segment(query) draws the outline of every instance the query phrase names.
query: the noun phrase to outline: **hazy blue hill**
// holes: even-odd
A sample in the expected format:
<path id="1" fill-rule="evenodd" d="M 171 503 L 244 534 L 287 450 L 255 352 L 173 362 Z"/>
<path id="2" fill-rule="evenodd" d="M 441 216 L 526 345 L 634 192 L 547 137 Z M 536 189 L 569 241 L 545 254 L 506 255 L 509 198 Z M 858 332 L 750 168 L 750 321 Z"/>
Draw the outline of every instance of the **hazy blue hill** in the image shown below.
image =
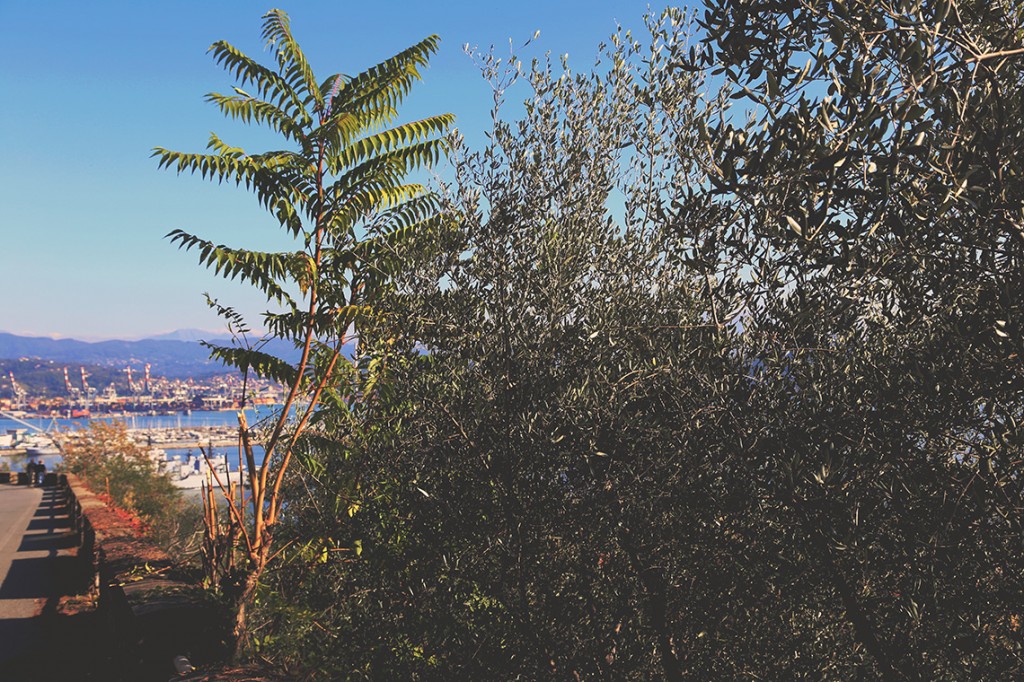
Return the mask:
<path id="1" fill-rule="evenodd" d="M 196 340 L 177 340 L 169 337 L 181 335 L 185 338 L 196 335 L 216 343 L 229 344 L 229 339 L 197 330 L 183 330 L 153 338 L 134 341 L 118 340 L 87 342 L 71 339 L 54 339 L 43 337 L 29 337 L 0 332 L 0 360 L 14 360 L 28 358 L 65 363 L 74 370 L 80 365 L 93 365 L 121 370 L 129 365 L 139 372 L 145 363 L 152 364 L 152 375 L 171 378 L 202 377 L 225 372 L 224 365 L 209 359 L 209 351 Z M 289 342 L 274 341 L 264 347 L 265 351 L 293 361 L 298 360 L 298 353 Z M 347 355 L 352 354 L 349 346 Z"/>
<path id="2" fill-rule="evenodd" d="M 158 341 L 183 341 L 187 342 L 210 341 L 225 341 L 231 338 L 229 334 L 221 332 L 213 332 L 208 330 L 194 329 L 183 329 L 146 337 L 145 340 Z"/>
<path id="3" fill-rule="evenodd" d="M 208 359 L 209 351 L 195 342 L 142 340 L 135 341 L 111 340 L 91 343 L 70 339 L 53 339 L 42 337 L 24 337 L 0 332 L 0 359 L 36 358 L 60 362 L 124 367 L 130 364 L 137 368 L 141 364 L 150 363 L 153 367 L 153 373 L 169 377 L 192 376 L 214 373 L 221 367 Z"/>

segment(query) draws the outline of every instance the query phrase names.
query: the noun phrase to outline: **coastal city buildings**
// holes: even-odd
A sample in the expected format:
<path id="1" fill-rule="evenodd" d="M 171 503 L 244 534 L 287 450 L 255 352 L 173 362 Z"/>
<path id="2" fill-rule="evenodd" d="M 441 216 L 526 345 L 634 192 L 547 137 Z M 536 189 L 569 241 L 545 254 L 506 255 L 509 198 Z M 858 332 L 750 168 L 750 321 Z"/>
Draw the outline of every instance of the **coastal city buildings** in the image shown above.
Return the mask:
<path id="1" fill-rule="evenodd" d="M 81 381 L 74 384 L 66 379 L 64 395 L 50 395 L 35 392 L 12 376 L 8 377 L 0 390 L 0 410 L 22 417 L 81 417 L 126 414 L 161 414 L 199 410 L 231 410 L 240 408 L 243 394 L 247 405 L 275 404 L 281 402 L 282 390 L 276 383 L 252 377 L 245 380 L 238 374 L 223 374 L 201 378 L 170 379 L 146 374 L 135 381 L 127 374 L 127 382 L 120 386 L 112 382 L 101 388 L 89 386 L 87 375 L 83 370 Z"/>

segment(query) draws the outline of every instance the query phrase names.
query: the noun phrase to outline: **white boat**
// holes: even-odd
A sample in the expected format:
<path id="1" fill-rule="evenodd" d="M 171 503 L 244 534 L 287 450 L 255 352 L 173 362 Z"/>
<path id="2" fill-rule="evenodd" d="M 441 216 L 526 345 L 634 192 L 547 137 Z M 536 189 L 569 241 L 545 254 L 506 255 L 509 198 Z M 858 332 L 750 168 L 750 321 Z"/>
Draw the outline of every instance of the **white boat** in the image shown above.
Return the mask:
<path id="1" fill-rule="evenodd" d="M 147 454 L 154 463 L 159 467 L 165 466 L 170 460 L 166 451 L 158 447 L 151 447 L 147 450 Z"/>
<path id="2" fill-rule="evenodd" d="M 195 458 L 188 462 L 171 461 L 167 463 L 167 470 L 170 476 L 172 484 L 181 489 L 197 489 L 209 481 L 208 474 L 209 468 L 203 458 Z M 227 486 L 229 473 L 225 463 L 219 461 L 214 463 L 214 469 L 221 483 Z M 237 483 L 237 471 L 231 476 Z M 212 477 L 214 486 L 217 486 L 217 477 Z"/>
<path id="3" fill-rule="evenodd" d="M 27 453 L 34 456 L 53 455 L 60 455 L 61 453 L 52 438 L 44 434 L 32 434 L 24 437 L 22 444 L 25 448 Z"/>

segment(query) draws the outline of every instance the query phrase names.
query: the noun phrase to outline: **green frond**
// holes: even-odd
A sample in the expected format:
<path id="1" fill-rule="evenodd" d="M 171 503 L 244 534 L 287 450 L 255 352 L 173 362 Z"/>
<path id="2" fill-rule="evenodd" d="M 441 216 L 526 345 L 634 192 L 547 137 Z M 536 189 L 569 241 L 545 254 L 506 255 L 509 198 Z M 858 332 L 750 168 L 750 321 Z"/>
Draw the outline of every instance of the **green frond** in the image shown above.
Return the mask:
<path id="1" fill-rule="evenodd" d="M 424 221 L 420 221 L 397 227 L 387 232 L 368 239 L 362 240 L 352 251 L 352 256 L 360 265 L 354 269 L 359 272 L 359 277 L 365 280 L 366 276 L 381 275 L 392 270 L 396 258 L 398 246 L 413 236 Z"/>
<path id="2" fill-rule="evenodd" d="M 395 238 L 399 237 L 407 227 L 416 225 L 437 217 L 440 203 L 436 194 L 429 193 L 401 203 L 386 211 L 382 212 L 375 218 L 371 227 L 378 235 L 362 242 L 367 242 L 379 240 L 387 244 L 396 244 Z"/>
<path id="3" fill-rule="evenodd" d="M 412 171 L 438 164 L 446 148 L 446 141 L 434 139 L 409 145 L 374 155 L 356 167 L 342 168 L 331 171 L 345 174 L 330 187 L 332 195 L 343 199 L 353 188 L 357 190 L 368 183 L 373 183 L 386 178 L 390 181 L 396 176 L 400 178 Z"/>
<path id="4" fill-rule="evenodd" d="M 324 290 L 324 299 L 344 302 L 346 297 L 357 287 L 359 282 L 366 282 L 368 273 L 383 273 L 391 271 L 396 264 L 397 247 L 423 229 L 430 229 L 441 221 L 441 216 L 423 211 L 428 216 L 418 221 L 405 223 L 373 237 L 362 240 L 346 248 L 328 248 L 323 251 L 323 269 L 331 271 L 338 280 L 337 296 L 333 296 L 330 291 Z M 343 273 L 351 273 L 352 281 Z"/>
<path id="5" fill-rule="evenodd" d="M 329 160 L 332 172 L 339 173 L 371 158 L 425 141 L 433 135 L 445 134 L 454 122 L 454 115 L 445 114 L 408 123 L 373 134 L 354 141 Z M 440 144 L 443 149 L 447 149 L 442 139 L 434 142 Z"/>
<path id="6" fill-rule="evenodd" d="M 349 282 L 345 274 L 348 271 L 353 269 L 359 261 L 359 256 L 357 252 L 358 245 L 345 248 L 336 248 L 328 247 L 322 250 L 322 269 L 331 272 L 339 280 L 338 285 L 344 288 L 348 288 Z"/>
<path id="7" fill-rule="evenodd" d="M 234 308 L 220 304 L 217 300 L 206 294 L 205 296 L 208 307 L 212 308 L 218 316 L 224 319 L 230 332 L 234 335 L 240 335 L 244 336 L 250 334 L 252 330 L 247 323 L 243 315 Z"/>
<path id="8" fill-rule="evenodd" d="M 272 253 L 230 248 L 222 245 L 216 245 L 209 241 L 179 230 L 174 230 L 166 236 L 174 244 L 187 251 L 198 251 L 199 261 L 204 267 L 213 268 L 215 274 L 232 280 L 240 278 L 256 287 L 270 300 L 274 300 L 280 303 L 294 306 L 294 301 L 279 283 L 293 277 L 303 266 L 301 262 L 306 256 L 302 253 Z"/>
<path id="9" fill-rule="evenodd" d="M 373 309 L 369 306 L 365 305 L 347 305 L 333 308 L 328 311 L 333 319 L 333 323 L 339 328 L 347 328 L 361 318 L 367 317 L 373 313 Z"/>
<path id="10" fill-rule="evenodd" d="M 415 183 L 400 185 L 384 183 L 379 186 L 369 187 L 361 187 L 356 193 L 349 195 L 343 205 L 328 215 L 332 234 L 342 237 L 359 219 L 367 219 L 380 212 L 388 210 L 404 202 L 428 194 L 427 187 Z"/>
<path id="11" fill-rule="evenodd" d="M 152 156 L 159 158 L 158 168 L 174 168 L 179 174 L 185 172 L 198 173 L 205 179 L 215 179 L 221 182 L 226 180 L 241 184 L 250 180 L 257 172 L 283 166 L 291 160 L 292 154 L 284 152 L 255 156 L 246 155 L 243 150 L 226 145 L 215 135 L 211 135 L 207 146 L 217 154 L 202 154 L 177 152 L 158 147 L 154 148 Z"/>
<path id="12" fill-rule="evenodd" d="M 310 220 L 314 220 L 316 211 L 311 198 L 316 196 L 315 182 L 310 176 L 308 167 L 304 165 L 290 165 L 270 171 L 262 171 L 254 174 L 248 187 L 255 193 L 259 202 L 277 218 L 279 223 L 293 236 L 299 236 L 303 231 L 303 215 Z"/>
<path id="13" fill-rule="evenodd" d="M 236 368 L 243 372 L 252 372 L 261 378 L 273 380 L 285 385 L 289 385 L 294 382 L 297 376 L 296 368 L 289 363 L 275 356 L 253 349 L 229 346 L 221 346 L 203 342 L 201 344 L 210 349 L 210 356 L 225 364 Z"/>
<path id="14" fill-rule="evenodd" d="M 301 97 L 296 93 L 287 80 L 274 71 L 260 64 L 225 41 L 218 41 L 211 45 L 208 52 L 212 53 L 215 63 L 222 66 L 237 80 L 242 88 L 251 83 L 255 85 L 259 97 L 274 104 L 302 127 L 310 125 L 312 120 Z"/>
<path id="15" fill-rule="evenodd" d="M 321 95 L 325 102 L 330 102 L 336 96 L 338 92 L 345 87 L 350 77 L 340 74 L 333 74 L 325 79 L 320 86 Z"/>
<path id="16" fill-rule="evenodd" d="M 296 310 L 280 313 L 267 313 L 263 314 L 264 323 L 269 333 L 276 337 L 288 339 L 298 342 L 304 338 L 307 328 L 312 327 L 315 336 L 319 338 L 337 338 L 342 335 L 359 319 L 372 313 L 372 308 L 365 305 L 341 305 L 334 307 L 325 307 L 312 318 L 307 311 Z"/>
<path id="17" fill-rule="evenodd" d="M 293 139 L 305 145 L 306 141 L 302 126 L 296 123 L 294 119 L 272 103 L 253 97 L 239 88 L 235 88 L 236 95 L 225 95 L 218 93 L 210 93 L 205 97 L 206 101 L 213 103 L 228 117 L 240 120 L 245 123 L 252 123 L 265 124 L 281 134 L 287 139 Z"/>
<path id="18" fill-rule="evenodd" d="M 440 41 L 438 36 L 432 35 L 351 79 L 330 102 L 330 111 L 332 115 L 341 111 L 379 112 L 386 110 L 392 114 L 410 90 L 414 82 L 420 79 L 420 69 L 427 65 L 430 56 L 437 51 Z M 394 115 L 388 115 L 387 120 L 392 120 Z"/>
<path id="19" fill-rule="evenodd" d="M 392 230 L 360 242 L 354 250 L 354 255 L 362 264 L 360 275 L 361 279 L 353 283 L 358 285 L 359 281 L 383 281 L 401 267 L 397 247 L 423 231 L 432 231 L 441 225 L 446 218 L 438 213 L 426 210 L 422 207 L 410 208 L 405 207 L 420 200 L 416 200 L 398 207 L 389 213 L 402 216 L 395 222 Z"/>
<path id="20" fill-rule="evenodd" d="M 308 313 L 298 310 L 293 310 L 285 313 L 266 312 L 263 314 L 264 326 L 269 334 L 275 338 L 286 339 L 297 342 L 304 337 L 307 323 L 310 319 Z"/>
<path id="21" fill-rule="evenodd" d="M 366 127 L 363 121 L 356 115 L 349 112 L 341 112 L 325 120 L 323 124 L 309 133 L 309 138 L 316 141 L 326 150 L 328 155 L 332 156 L 337 150 L 348 144 L 350 140 L 366 132 Z"/>
<path id="22" fill-rule="evenodd" d="M 174 168 L 179 174 L 185 172 L 198 173 L 205 179 L 231 182 L 255 192 L 261 204 L 276 216 L 280 224 L 295 235 L 301 232 L 302 222 L 296 206 L 305 204 L 310 196 L 311 180 L 307 177 L 308 163 L 303 156 L 287 151 L 272 152 L 259 155 L 247 155 L 240 148 L 230 147 L 212 133 L 208 145 L 216 154 L 198 154 L 177 152 L 155 147 L 152 156 L 159 158 L 158 168 Z"/>
<path id="23" fill-rule="evenodd" d="M 264 15 L 264 23 L 262 35 L 267 44 L 276 50 L 279 67 L 290 87 L 297 93 L 307 94 L 306 103 L 314 103 L 314 110 L 319 114 L 325 113 L 326 109 L 321 91 L 305 56 L 291 32 L 289 19 L 286 13 L 277 9 L 272 9 Z"/>

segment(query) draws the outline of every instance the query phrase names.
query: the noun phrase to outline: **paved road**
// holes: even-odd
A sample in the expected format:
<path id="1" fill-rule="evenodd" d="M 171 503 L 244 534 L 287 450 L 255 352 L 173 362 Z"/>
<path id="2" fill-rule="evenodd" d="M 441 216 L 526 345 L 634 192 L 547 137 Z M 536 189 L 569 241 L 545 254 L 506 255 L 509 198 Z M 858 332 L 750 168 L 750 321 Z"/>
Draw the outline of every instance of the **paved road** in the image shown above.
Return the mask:
<path id="1" fill-rule="evenodd" d="M 0 672 L 6 662 L 43 655 L 54 649 L 46 643 L 47 630 L 41 617 L 45 611 L 55 609 L 60 596 L 65 592 L 70 573 L 63 564 L 74 562 L 73 535 L 68 532 L 68 520 L 58 489 L 0 484 Z"/>

